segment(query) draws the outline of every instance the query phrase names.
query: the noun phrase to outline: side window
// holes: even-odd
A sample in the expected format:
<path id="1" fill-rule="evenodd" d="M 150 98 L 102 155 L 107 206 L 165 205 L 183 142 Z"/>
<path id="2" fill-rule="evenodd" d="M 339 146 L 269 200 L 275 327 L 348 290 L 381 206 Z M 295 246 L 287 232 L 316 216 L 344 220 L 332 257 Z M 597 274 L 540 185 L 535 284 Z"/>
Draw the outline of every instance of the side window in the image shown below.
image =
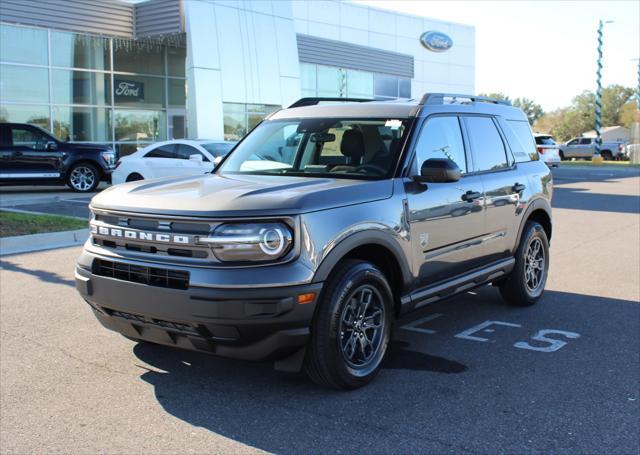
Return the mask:
<path id="1" fill-rule="evenodd" d="M 578 139 L 575 139 L 571 140 L 571 141 L 566 144 L 568 145 L 577 145 L 578 143 Z"/>
<path id="2" fill-rule="evenodd" d="M 46 150 L 46 145 L 50 139 L 42 133 L 36 130 L 26 127 L 14 126 L 16 127 L 12 127 L 12 142 L 14 147 L 26 147 L 33 150 Z"/>
<path id="3" fill-rule="evenodd" d="M 473 154 L 476 171 L 499 170 L 509 167 L 505 147 L 500 135 L 493 120 L 488 117 L 466 117 L 465 120 L 470 138 L 471 147 Z"/>
<path id="4" fill-rule="evenodd" d="M 467 166 L 463 141 L 458 117 L 447 117 L 446 116 L 429 118 L 422 129 L 415 148 L 416 152 L 416 164 L 419 169 L 424 161 L 433 158 L 446 158 L 450 159 L 456 163 L 463 173 L 467 173 Z"/>
<path id="5" fill-rule="evenodd" d="M 587 145 L 591 144 L 591 138 L 581 138 L 579 144 L 582 145 Z"/>
<path id="6" fill-rule="evenodd" d="M 188 160 L 191 155 L 201 155 L 203 161 L 209 161 L 207 157 L 206 157 L 199 151 L 195 148 L 191 146 L 184 144 L 176 144 L 177 152 L 177 158 L 181 159 Z"/>
<path id="7" fill-rule="evenodd" d="M 177 157 L 175 150 L 175 144 L 166 144 L 158 147 L 152 150 L 145 155 L 145 158 L 169 158 L 176 159 Z"/>
<path id="8" fill-rule="evenodd" d="M 534 141 L 528 121 L 522 121 L 508 120 L 501 123 L 503 129 L 515 158 L 516 162 L 525 162 L 539 159 L 536 147 L 536 142 L 541 144 L 545 142 L 545 138 L 541 137 Z"/>

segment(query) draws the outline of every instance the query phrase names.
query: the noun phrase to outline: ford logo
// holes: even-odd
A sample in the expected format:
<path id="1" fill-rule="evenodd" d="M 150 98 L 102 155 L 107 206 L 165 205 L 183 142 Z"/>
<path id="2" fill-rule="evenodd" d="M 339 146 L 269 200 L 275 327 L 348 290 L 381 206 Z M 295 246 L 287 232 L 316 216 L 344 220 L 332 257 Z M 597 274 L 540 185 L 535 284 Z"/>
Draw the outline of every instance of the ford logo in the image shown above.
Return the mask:
<path id="1" fill-rule="evenodd" d="M 451 38 L 447 35 L 441 32 L 433 31 L 427 31 L 421 35 L 420 40 L 423 45 L 429 50 L 435 52 L 445 52 L 453 46 L 453 42 Z"/>

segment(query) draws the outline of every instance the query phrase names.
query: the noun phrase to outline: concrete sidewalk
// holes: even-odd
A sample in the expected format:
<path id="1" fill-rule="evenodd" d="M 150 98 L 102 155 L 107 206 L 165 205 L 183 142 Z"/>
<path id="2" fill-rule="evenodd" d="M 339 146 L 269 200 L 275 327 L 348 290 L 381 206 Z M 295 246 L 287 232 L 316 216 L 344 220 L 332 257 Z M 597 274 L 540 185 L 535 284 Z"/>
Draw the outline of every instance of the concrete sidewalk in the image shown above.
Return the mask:
<path id="1" fill-rule="evenodd" d="M 81 229 L 77 230 L 35 234 L 0 238 L 0 256 L 4 256 L 22 253 L 39 251 L 67 247 L 81 245 L 86 241 L 89 235 L 89 229 Z"/>

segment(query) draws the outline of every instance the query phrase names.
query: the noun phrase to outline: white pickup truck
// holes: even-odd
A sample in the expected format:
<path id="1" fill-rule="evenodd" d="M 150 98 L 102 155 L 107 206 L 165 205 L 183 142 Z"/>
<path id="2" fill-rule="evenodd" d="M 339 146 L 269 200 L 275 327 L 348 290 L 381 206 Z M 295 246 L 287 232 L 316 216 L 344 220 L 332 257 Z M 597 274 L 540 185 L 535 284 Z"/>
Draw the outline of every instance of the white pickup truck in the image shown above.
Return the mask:
<path id="1" fill-rule="evenodd" d="M 596 138 L 590 137 L 574 138 L 564 144 L 560 145 L 559 155 L 562 160 L 576 158 L 591 159 L 595 153 L 596 149 Z M 621 142 L 602 142 L 600 149 L 602 158 L 606 160 L 610 160 L 626 158 L 625 151 L 625 144 Z"/>

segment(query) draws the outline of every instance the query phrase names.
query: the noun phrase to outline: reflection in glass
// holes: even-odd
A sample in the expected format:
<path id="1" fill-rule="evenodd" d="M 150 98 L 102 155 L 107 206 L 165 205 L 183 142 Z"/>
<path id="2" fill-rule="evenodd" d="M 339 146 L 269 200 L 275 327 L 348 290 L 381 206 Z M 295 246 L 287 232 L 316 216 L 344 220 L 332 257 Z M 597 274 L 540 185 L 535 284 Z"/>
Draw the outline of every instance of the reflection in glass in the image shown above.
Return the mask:
<path id="1" fill-rule="evenodd" d="M 375 74 L 374 81 L 374 93 L 377 98 L 398 98 L 398 77 L 389 75 L 381 74 Z"/>
<path id="2" fill-rule="evenodd" d="M 43 103 L 49 103 L 48 69 L 32 67 L 9 65 L 0 65 L 0 100 L 9 101 Z"/>
<path id="3" fill-rule="evenodd" d="M 99 105 L 110 104 L 110 76 L 107 74 L 82 71 L 76 71 L 52 69 L 53 104 L 84 104 Z"/>
<path id="4" fill-rule="evenodd" d="M 28 123 L 37 125 L 49 131 L 49 106 L 27 105 L 22 105 L 4 104 L 0 106 L 0 122 Z"/>
<path id="5" fill-rule="evenodd" d="M 114 38 L 113 43 L 114 70 L 118 71 L 145 74 L 164 75 L 164 57 L 163 46 L 154 41 L 136 41 L 118 38 Z"/>
<path id="6" fill-rule="evenodd" d="M 223 108 L 224 138 L 226 140 L 240 140 L 247 132 L 245 108 L 244 104 L 224 103 Z"/>
<path id="7" fill-rule="evenodd" d="M 123 157 L 131 154 L 142 148 L 143 148 L 151 144 L 150 142 L 140 142 L 138 143 L 130 143 L 116 144 L 116 152 L 118 157 Z"/>
<path id="8" fill-rule="evenodd" d="M 179 47 L 167 46 L 167 57 L 168 75 L 178 77 L 185 77 L 186 53 L 186 47 Z"/>
<path id="9" fill-rule="evenodd" d="M 317 93 L 319 97 L 346 97 L 346 71 L 340 68 L 321 66 L 317 66 Z"/>
<path id="10" fill-rule="evenodd" d="M 25 27 L 20 27 L 4 24 L 0 24 L 0 60 L 9 62 L 26 63 L 44 65 L 48 65 L 48 60 L 47 30 Z"/>
<path id="11" fill-rule="evenodd" d="M 166 140 L 166 116 L 164 112 L 159 111 L 135 110 L 115 109 L 113 116 L 113 120 L 115 131 L 115 141 L 130 141 L 134 142 Z"/>
<path id="12" fill-rule="evenodd" d="M 63 140 L 80 141 L 105 142 L 111 140 L 111 129 L 109 119 L 107 113 L 107 109 L 100 108 L 53 106 L 53 130 L 55 135 Z"/>
<path id="13" fill-rule="evenodd" d="M 57 66 L 103 70 L 109 70 L 110 65 L 109 58 L 109 40 L 105 38 L 88 35 L 51 31 L 51 60 L 53 66 Z"/>
<path id="14" fill-rule="evenodd" d="M 411 79 L 401 78 L 399 80 L 399 97 L 401 98 L 405 98 L 410 99 L 411 97 Z"/>
<path id="15" fill-rule="evenodd" d="M 168 79 L 168 103 L 170 108 L 185 108 L 186 100 L 186 89 L 185 80 L 181 79 Z"/>
<path id="16" fill-rule="evenodd" d="M 352 70 L 347 70 L 347 85 L 348 97 L 355 98 L 373 98 L 373 74 L 367 72 Z"/>
<path id="17" fill-rule="evenodd" d="M 304 96 L 308 96 L 315 97 L 317 93 L 317 88 L 316 84 L 317 80 L 316 75 L 316 65 L 307 63 L 300 63 L 300 74 L 302 94 Z"/>

